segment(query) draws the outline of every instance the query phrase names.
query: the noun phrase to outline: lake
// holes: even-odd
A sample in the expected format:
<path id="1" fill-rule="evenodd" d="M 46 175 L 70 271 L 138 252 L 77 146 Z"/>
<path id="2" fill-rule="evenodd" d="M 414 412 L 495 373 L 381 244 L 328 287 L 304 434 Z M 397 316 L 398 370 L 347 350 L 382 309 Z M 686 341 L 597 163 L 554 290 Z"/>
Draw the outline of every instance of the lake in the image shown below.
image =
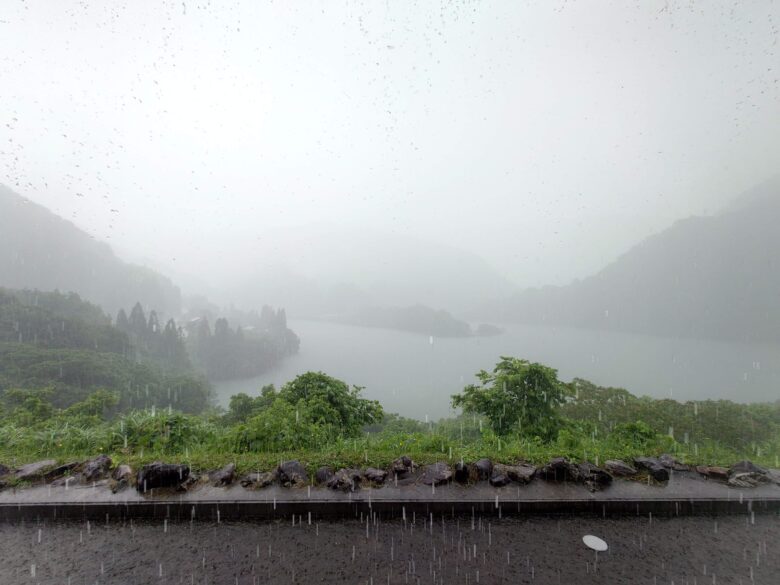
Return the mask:
<path id="1" fill-rule="evenodd" d="M 491 369 L 501 355 L 520 357 L 558 368 L 560 379 L 584 378 L 600 385 L 623 387 L 635 394 L 660 398 L 671 397 L 679 400 L 721 398 L 744 402 L 780 400 L 780 346 L 748 345 L 724 342 L 665 338 L 614 332 L 518 325 L 506 326 L 506 333 L 496 337 L 438 338 L 392 330 L 343 325 L 328 321 L 290 321 L 290 326 L 301 338 L 300 353 L 266 374 L 250 379 L 214 383 L 219 403 L 225 406 L 231 395 L 242 391 L 254 396 L 265 383 L 279 385 L 306 371 L 322 371 L 352 384 L 364 386 L 363 396 L 381 401 L 387 411 L 425 420 L 425 416 L 435 419 L 453 414 L 449 404 L 450 396 L 475 380 L 474 375 L 479 369 Z"/>

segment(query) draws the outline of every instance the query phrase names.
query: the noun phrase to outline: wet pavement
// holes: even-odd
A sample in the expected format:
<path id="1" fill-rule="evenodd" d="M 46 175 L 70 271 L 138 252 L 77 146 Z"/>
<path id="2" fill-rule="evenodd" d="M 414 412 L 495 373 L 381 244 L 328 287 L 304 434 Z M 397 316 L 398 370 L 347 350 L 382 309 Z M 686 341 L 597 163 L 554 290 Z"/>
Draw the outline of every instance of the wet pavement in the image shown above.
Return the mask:
<path id="1" fill-rule="evenodd" d="M 29 521 L 0 523 L 0 583 L 9 585 L 154 584 L 216 584 L 235 585 L 333 583 L 386 584 L 638 584 L 642 585 L 777 584 L 780 576 L 780 519 L 777 515 L 669 518 L 530 517 L 498 519 L 477 514 L 453 519 L 425 516 L 386 520 L 372 513 L 347 521 L 309 521 L 308 517 L 273 521 L 247 522 L 177 522 L 172 520 L 112 522 Z M 609 544 L 607 552 L 597 553 L 583 545 L 582 536 L 596 534 Z"/>

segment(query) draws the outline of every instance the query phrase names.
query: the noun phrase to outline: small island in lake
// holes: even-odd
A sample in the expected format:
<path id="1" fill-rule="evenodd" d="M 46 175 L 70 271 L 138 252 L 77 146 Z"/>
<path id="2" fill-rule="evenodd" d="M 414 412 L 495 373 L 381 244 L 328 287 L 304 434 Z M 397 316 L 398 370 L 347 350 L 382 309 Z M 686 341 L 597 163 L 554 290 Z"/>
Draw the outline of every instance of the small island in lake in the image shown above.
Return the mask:
<path id="1" fill-rule="evenodd" d="M 404 307 L 368 307 L 353 314 L 337 318 L 338 321 L 352 325 L 392 329 L 419 333 L 439 337 L 455 337 L 490 336 L 502 334 L 504 329 L 488 324 L 480 324 L 473 331 L 468 323 L 456 318 L 446 310 L 439 310 L 420 304 Z"/>

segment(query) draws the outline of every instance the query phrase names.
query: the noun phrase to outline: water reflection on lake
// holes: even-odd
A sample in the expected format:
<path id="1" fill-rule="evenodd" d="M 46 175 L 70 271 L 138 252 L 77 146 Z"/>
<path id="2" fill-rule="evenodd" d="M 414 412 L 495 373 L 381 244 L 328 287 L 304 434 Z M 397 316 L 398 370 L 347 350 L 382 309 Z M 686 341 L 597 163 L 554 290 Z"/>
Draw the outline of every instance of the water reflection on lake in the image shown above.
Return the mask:
<path id="1" fill-rule="evenodd" d="M 397 331 L 350 326 L 318 321 L 291 321 L 290 326 L 301 338 L 301 352 L 272 371 L 256 378 L 215 383 L 219 404 L 226 405 L 230 395 L 240 392 L 256 395 L 263 384 L 273 383 L 279 385 L 306 371 L 319 370 L 353 384 L 365 386 L 364 397 L 380 400 L 387 410 L 422 419 L 426 416 L 437 418 L 451 414 L 448 397 L 473 380 L 478 369 L 490 369 L 501 355 L 515 356 L 542 362 L 558 369 L 562 380 L 581 377 L 602 385 L 619 386 L 638 394 L 679 399 L 729 398 L 740 402 L 780 400 L 780 347 L 654 337 L 621 333 L 563 328 L 510 325 L 504 335 L 484 338 L 433 338 L 433 344 L 428 336 Z"/>

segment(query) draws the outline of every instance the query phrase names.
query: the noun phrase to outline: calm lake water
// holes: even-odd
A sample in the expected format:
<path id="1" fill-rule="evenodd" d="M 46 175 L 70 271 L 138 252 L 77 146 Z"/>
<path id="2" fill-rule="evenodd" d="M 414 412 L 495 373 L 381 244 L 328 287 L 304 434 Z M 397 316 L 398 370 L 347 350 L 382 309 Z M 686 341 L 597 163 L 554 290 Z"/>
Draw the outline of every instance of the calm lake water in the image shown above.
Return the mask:
<path id="1" fill-rule="evenodd" d="M 240 392 L 256 395 L 263 384 L 273 383 L 279 385 L 306 371 L 323 371 L 347 382 L 365 387 L 364 396 L 381 401 L 386 410 L 421 419 L 427 416 L 435 419 L 452 414 L 448 398 L 474 379 L 474 374 L 481 369 L 491 369 L 501 355 L 514 356 L 544 363 L 558 369 L 560 378 L 567 381 L 575 377 L 585 378 L 601 385 L 623 387 L 635 394 L 685 399 L 725 398 L 743 402 L 780 400 L 780 346 L 751 345 L 684 339 L 671 339 L 613 332 L 513 325 L 501 336 L 482 338 L 433 338 L 417 334 L 315 321 L 291 321 L 290 326 L 301 338 L 300 353 L 272 371 L 256 378 L 216 383 L 215 387 L 220 404 L 226 405 L 231 395 Z"/>

